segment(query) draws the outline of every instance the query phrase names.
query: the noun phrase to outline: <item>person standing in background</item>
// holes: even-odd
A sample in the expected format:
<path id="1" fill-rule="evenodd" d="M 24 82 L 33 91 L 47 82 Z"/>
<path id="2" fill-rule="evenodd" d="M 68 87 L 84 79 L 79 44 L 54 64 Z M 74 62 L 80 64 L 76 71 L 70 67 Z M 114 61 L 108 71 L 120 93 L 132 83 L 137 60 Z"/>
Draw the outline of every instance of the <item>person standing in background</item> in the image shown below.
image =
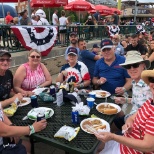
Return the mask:
<path id="1" fill-rule="evenodd" d="M 11 24 L 11 22 L 13 19 L 12 15 L 11 17 L 9 10 L 7 13 L 7 17 L 6 15 L 5 20 L 6 24 Z"/>
<path id="2" fill-rule="evenodd" d="M 32 24 L 31 20 L 28 16 L 27 10 L 25 10 L 19 14 L 23 17 L 20 19 L 20 25 L 32 25 Z"/>
<path id="3" fill-rule="evenodd" d="M 59 21 L 58 20 L 58 15 L 57 17 L 58 10 L 55 10 L 52 16 L 52 23 L 54 26 L 58 25 Z"/>
<path id="4" fill-rule="evenodd" d="M 93 14 L 95 15 L 93 15 L 98 22 L 100 19 L 100 14 L 98 10 L 97 9 L 96 13 Z"/>
<path id="5" fill-rule="evenodd" d="M 118 25 L 119 25 L 119 17 L 116 10 L 115 12 L 114 10 L 113 20 L 113 24 Z"/>

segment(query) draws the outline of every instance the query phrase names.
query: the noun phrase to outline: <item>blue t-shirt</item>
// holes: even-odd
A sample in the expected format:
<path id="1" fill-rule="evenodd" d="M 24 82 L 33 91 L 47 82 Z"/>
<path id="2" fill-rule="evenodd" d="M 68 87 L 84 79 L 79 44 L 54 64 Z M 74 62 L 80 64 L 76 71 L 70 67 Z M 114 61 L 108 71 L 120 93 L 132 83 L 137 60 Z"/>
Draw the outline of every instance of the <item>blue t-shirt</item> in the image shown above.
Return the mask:
<path id="1" fill-rule="evenodd" d="M 116 57 L 115 61 L 109 66 L 104 62 L 104 58 L 101 59 L 96 62 L 94 72 L 94 77 L 98 77 L 99 78 L 103 77 L 107 79 L 107 81 L 103 84 L 101 85 L 101 89 L 104 90 L 105 90 L 111 93 L 111 94 L 115 94 L 115 89 L 118 87 L 123 87 L 125 83 L 125 79 L 128 78 L 130 78 L 126 70 L 119 65 L 120 64 L 125 62 L 125 57 L 119 55 L 115 55 Z"/>
<path id="2" fill-rule="evenodd" d="M 81 60 L 87 67 L 89 71 L 91 79 L 93 78 L 93 76 L 96 60 L 95 62 L 94 57 L 97 56 L 93 53 L 87 50 L 82 50 L 81 52 L 80 50 Z"/>
<path id="3" fill-rule="evenodd" d="M 69 48 L 73 46 L 68 46 L 66 50 L 65 51 L 65 56 L 64 54 L 66 61 L 67 59 L 67 54 L 68 48 Z M 76 48 L 78 52 L 78 57 L 79 57 L 79 52 L 80 52 L 79 48 Z M 79 59 L 79 58 L 78 58 L 78 59 Z"/>

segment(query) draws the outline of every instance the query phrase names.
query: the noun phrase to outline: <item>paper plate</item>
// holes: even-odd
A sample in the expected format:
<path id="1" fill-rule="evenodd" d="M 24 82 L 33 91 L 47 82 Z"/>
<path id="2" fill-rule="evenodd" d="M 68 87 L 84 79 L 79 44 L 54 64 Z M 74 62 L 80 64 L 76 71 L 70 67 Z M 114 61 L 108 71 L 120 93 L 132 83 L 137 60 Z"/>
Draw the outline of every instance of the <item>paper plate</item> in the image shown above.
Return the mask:
<path id="1" fill-rule="evenodd" d="M 96 97 L 99 98 L 105 98 L 110 96 L 111 94 L 109 92 L 102 90 L 92 90 L 94 91 L 90 91 L 96 93 Z M 106 97 L 105 95 L 104 97 L 98 94 L 100 92 L 105 92 L 106 93 Z"/>
<path id="2" fill-rule="evenodd" d="M 103 114 L 105 113 L 100 112 L 98 108 L 102 105 L 107 105 L 105 106 L 109 105 L 114 107 L 118 110 L 116 114 L 120 112 L 121 111 L 121 107 L 119 105 L 112 103 L 101 103 L 96 106 L 97 111 Z M 110 113 L 109 115 L 111 115 Z"/>
<path id="3" fill-rule="evenodd" d="M 22 99 L 26 102 L 22 103 L 20 101 L 20 104 L 18 106 L 20 107 L 25 106 L 31 103 L 31 99 L 29 97 L 25 97 Z"/>
<path id="4" fill-rule="evenodd" d="M 85 128 L 84 127 L 84 123 L 86 126 L 86 122 L 97 120 L 98 120 L 102 123 L 100 124 L 99 125 L 103 124 L 101 125 L 106 125 L 106 128 L 101 130 L 102 129 L 97 130 L 100 131 L 110 132 L 110 126 L 108 122 L 102 119 L 98 118 L 89 118 L 82 120 L 80 124 L 81 129 L 87 133 L 92 134 L 94 133 L 90 132 Z M 93 126 L 94 126 L 94 125 L 93 124 Z M 96 125 L 95 124 L 95 126 L 96 126 Z"/>
<path id="5" fill-rule="evenodd" d="M 46 89 L 49 89 L 47 88 L 37 88 L 32 91 L 33 92 L 35 93 L 35 95 L 39 95 L 41 93 Z"/>
<path id="6" fill-rule="evenodd" d="M 40 114 L 38 113 L 45 114 L 45 118 L 47 119 L 53 116 L 54 112 L 53 109 L 45 107 L 37 107 L 39 108 L 35 108 L 29 111 L 27 115 L 28 118 L 32 120 L 36 120 L 37 119 L 37 115 Z"/>

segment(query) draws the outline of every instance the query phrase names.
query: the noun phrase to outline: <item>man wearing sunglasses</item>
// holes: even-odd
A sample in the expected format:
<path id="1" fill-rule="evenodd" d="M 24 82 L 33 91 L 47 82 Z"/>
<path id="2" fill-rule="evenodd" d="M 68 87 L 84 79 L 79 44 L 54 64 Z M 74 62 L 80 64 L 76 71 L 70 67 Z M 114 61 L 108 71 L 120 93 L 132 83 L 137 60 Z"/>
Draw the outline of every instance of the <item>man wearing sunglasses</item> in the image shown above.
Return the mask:
<path id="1" fill-rule="evenodd" d="M 131 80 L 126 70 L 125 70 L 118 64 L 124 63 L 125 61 L 125 57 L 115 54 L 114 51 L 113 42 L 109 39 L 105 39 L 101 41 L 101 45 L 102 54 L 103 58 L 102 58 L 96 62 L 94 71 L 93 84 L 95 85 L 99 85 L 102 90 L 105 90 L 111 93 L 111 94 L 115 94 L 115 93 L 120 95 L 124 93 L 125 91 L 130 89 L 131 85 Z"/>
<path id="2" fill-rule="evenodd" d="M 113 124 L 111 127 L 112 131 L 115 132 L 122 129 L 123 124 L 124 125 L 127 118 L 132 115 L 142 106 L 144 102 L 150 98 L 152 98 L 152 94 L 149 87 L 141 78 L 141 74 L 144 70 L 149 68 L 150 66 L 150 61 L 148 60 L 144 60 L 141 55 L 138 51 L 129 51 L 128 53 L 127 51 L 126 59 L 125 63 L 119 65 L 126 69 L 132 80 L 132 98 L 116 97 L 115 98 L 115 103 L 120 104 L 128 103 L 132 104 L 132 108 L 129 114 L 126 115 L 118 118 L 114 120 Z"/>

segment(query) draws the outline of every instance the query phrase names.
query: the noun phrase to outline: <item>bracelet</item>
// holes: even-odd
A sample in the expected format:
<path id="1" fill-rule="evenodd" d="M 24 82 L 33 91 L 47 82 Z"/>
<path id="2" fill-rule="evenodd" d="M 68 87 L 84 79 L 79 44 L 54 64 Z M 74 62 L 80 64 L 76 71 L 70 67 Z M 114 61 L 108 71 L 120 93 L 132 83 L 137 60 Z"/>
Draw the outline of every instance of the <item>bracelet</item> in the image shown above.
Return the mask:
<path id="1" fill-rule="evenodd" d="M 126 92 L 126 88 L 124 87 L 122 87 L 123 91 Z"/>
<path id="2" fill-rule="evenodd" d="M 30 130 L 29 137 L 30 135 L 35 133 L 35 129 L 34 129 L 33 125 L 28 125 Z"/>

